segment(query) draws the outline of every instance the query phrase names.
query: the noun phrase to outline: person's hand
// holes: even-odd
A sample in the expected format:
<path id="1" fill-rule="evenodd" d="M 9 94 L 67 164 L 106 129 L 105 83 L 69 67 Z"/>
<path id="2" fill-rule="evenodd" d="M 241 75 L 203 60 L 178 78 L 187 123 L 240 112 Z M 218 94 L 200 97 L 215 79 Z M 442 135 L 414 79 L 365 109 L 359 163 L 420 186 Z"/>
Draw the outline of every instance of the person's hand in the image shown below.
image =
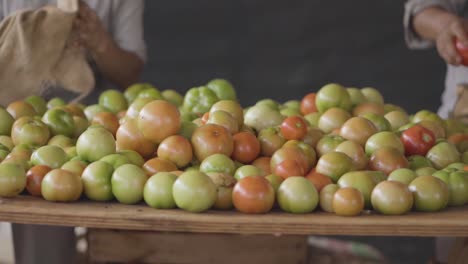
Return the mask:
<path id="1" fill-rule="evenodd" d="M 462 18 L 457 18 L 450 22 L 444 29 L 439 32 L 436 38 L 436 44 L 439 55 L 449 64 L 456 65 L 460 65 L 462 61 L 462 57 L 458 53 L 455 46 L 455 39 L 458 39 L 464 46 L 468 46 L 468 21 Z"/>
<path id="2" fill-rule="evenodd" d="M 84 1 L 79 1 L 79 10 L 75 22 L 75 28 L 77 35 L 77 44 L 86 48 L 93 53 L 99 53 L 104 51 L 109 45 L 113 43 L 112 38 L 105 28 L 102 22 L 94 10 L 92 10 Z"/>

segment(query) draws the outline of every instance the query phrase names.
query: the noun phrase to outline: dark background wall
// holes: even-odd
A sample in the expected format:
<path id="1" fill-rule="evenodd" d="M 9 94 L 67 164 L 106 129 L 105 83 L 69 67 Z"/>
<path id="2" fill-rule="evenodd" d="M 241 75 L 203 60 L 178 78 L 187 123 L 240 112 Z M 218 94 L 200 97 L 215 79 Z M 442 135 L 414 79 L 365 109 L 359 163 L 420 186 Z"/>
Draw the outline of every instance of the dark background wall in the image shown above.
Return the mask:
<path id="1" fill-rule="evenodd" d="M 281 101 L 300 98 L 308 92 L 317 90 L 326 83 L 335 82 L 354 87 L 373 86 L 381 91 L 387 102 L 399 104 L 411 112 L 424 108 L 436 110 L 440 102 L 439 98 L 442 91 L 445 66 L 434 50 L 418 51 L 408 50 L 404 42 L 402 25 L 404 1 L 400 0 L 315 1 L 301 0 L 286 1 L 276 0 L 201 0 L 163 1 L 146 1 L 145 18 L 145 35 L 148 46 L 149 60 L 142 79 L 152 83 L 161 89 L 173 88 L 183 92 L 194 86 L 201 85 L 215 77 L 228 78 L 236 86 L 242 105 L 249 105 L 260 99 L 269 97 Z"/>

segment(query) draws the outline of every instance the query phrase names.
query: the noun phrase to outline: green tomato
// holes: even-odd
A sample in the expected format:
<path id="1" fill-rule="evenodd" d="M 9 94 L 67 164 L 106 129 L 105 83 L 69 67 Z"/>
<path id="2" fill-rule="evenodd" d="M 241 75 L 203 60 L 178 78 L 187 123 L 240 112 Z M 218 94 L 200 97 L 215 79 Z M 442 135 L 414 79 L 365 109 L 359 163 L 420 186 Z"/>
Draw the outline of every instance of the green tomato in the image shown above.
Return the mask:
<path id="1" fill-rule="evenodd" d="M 407 185 L 408 185 L 417 177 L 416 173 L 412 170 L 407 168 L 400 168 L 391 172 L 389 176 L 388 175 L 388 180 L 394 181 L 398 181 Z"/>
<path id="2" fill-rule="evenodd" d="M 254 105 L 256 106 L 260 105 L 264 105 L 270 107 L 271 109 L 279 111 L 280 109 L 280 104 L 276 101 L 272 99 L 268 98 L 260 100 Z"/>
<path id="3" fill-rule="evenodd" d="M 162 100 L 163 98 L 160 91 L 156 88 L 154 87 L 150 87 L 145 89 L 138 94 L 137 98 L 149 98 L 153 100 Z"/>
<path id="4" fill-rule="evenodd" d="M 170 102 L 176 106 L 178 107 L 182 106 L 183 102 L 183 97 L 181 94 L 174 90 L 170 89 L 165 89 L 167 90 L 162 91 L 161 96 L 162 94 L 163 99 Z"/>
<path id="5" fill-rule="evenodd" d="M 425 157 L 423 156 L 417 155 L 413 155 L 408 157 L 409 165 L 410 169 L 415 170 L 419 168 L 428 167 L 433 167 L 432 163 Z"/>
<path id="6" fill-rule="evenodd" d="M 331 108 L 335 107 L 344 109 L 346 111 L 350 111 L 352 105 L 350 97 L 348 93 L 344 87 L 340 85 L 335 83 L 331 83 L 324 86 L 316 93 L 316 104 L 318 111 L 322 113 Z"/>
<path id="7" fill-rule="evenodd" d="M 431 212 L 438 211 L 444 209 L 447 205 L 449 201 L 449 190 L 446 184 L 441 180 L 433 176 L 426 175 L 418 177 L 411 182 L 409 186 L 410 191 L 413 193 L 414 199 L 414 208 L 419 211 Z"/>
<path id="8" fill-rule="evenodd" d="M 369 112 L 362 115 L 361 116 L 371 121 L 377 129 L 379 132 L 384 131 L 391 131 L 392 129 L 392 127 L 389 121 L 384 117 L 378 114 L 370 112 Z"/>
<path id="9" fill-rule="evenodd" d="M 88 165 L 84 171 L 81 178 L 83 183 L 84 192 L 87 198 L 91 200 L 98 201 L 111 201 L 114 197 L 112 193 L 111 179 L 114 171 L 113 167 L 109 164 L 105 162 L 101 161 L 97 161 Z"/>
<path id="10" fill-rule="evenodd" d="M 39 118 L 27 116 L 24 116 L 16 120 L 12 128 L 11 135 L 12 140 L 15 145 L 19 145 L 24 144 L 32 146 L 41 146 L 46 145 L 50 137 L 50 131 L 48 126 L 42 122 Z"/>
<path id="11" fill-rule="evenodd" d="M 53 169 L 57 169 L 59 168 L 68 161 L 68 157 L 63 149 L 57 146 L 51 145 L 47 145 L 41 147 L 34 151 L 31 157 L 31 161 L 33 165 L 45 165 Z"/>
<path id="12" fill-rule="evenodd" d="M 305 119 L 311 127 L 315 127 L 316 128 L 318 127 L 318 123 L 321 115 L 321 113 L 317 112 L 312 112 L 314 113 L 310 113 L 304 116 Z"/>
<path id="13" fill-rule="evenodd" d="M 102 161 L 106 162 L 112 166 L 114 170 L 123 165 L 131 163 L 128 157 L 122 154 L 121 154 L 113 153 L 115 154 L 111 154 L 107 155 L 100 159 L 100 161 Z"/>
<path id="14" fill-rule="evenodd" d="M 128 108 L 128 104 L 127 100 L 123 94 L 119 91 L 111 89 L 104 91 L 99 97 L 99 105 L 100 105 L 110 110 L 112 113 L 117 114 L 118 112 L 126 110 Z"/>
<path id="15" fill-rule="evenodd" d="M 133 150 L 122 150 L 117 153 L 125 156 L 128 158 L 129 162 L 140 167 L 141 167 L 144 165 L 145 161 L 143 157 L 137 152 Z"/>
<path id="16" fill-rule="evenodd" d="M 174 183 L 172 190 L 175 202 L 178 207 L 184 210 L 192 212 L 202 212 L 211 208 L 217 200 L 217 187 L 207 175 L 201 172 L 192 170 L 193 171 L 187 171 L 181 174 Z"/>
<path id="17" fill-rule="evenodd" d="M 131 164 L 125 164 L 116 169 L 113 173 L 111 179 L 112 192 L 115 197 L 120 203 L 129 204 L 135 204 L 139 202 L 143 199 L 143 192 L 145 184 L 147 180 L 147 176 L 143 170 L 139 167 L 135 165 Z"/>
<path id="18" fill-rule="evenodd" d="M 52 109 L 58 107 L 67 105 L 66 104 L 66 103 L 63 99 L 56 97 L 55 97 L 51 99 L 47 102 L 47 109 Z"/>
<path id="19" fill-rule="evenodd" d="M 448 206 L 461 206 L 468 203 L 468 172 L 462 171 L 447 172 L 445 171 L 439 171 L 436 173 L 434 173 L 434 177 L 441 179 L 447 186 L 449 191 L 449 199 Z"/>
<path id="20" fill-rule="evenodd" d="M 265 174 L 262 169 L 253 165 L 241 165 L 235 172 L 234 174 L 234 178 L 239 181 L 240 180 L 245 177 L 250 176 L 266 176 L 263 174 Z"/>
<path id="21" fill-rule="evenodd" d="M 275 110 L 264 104 L 259 104 L 261 105 L 256 105 L 252 107 L 245 113 L 244 120 L 245 125 L 253 128 L 257 131 L 260 131 L 266 128 L 278 126 L 283 122 L 284 118 L 279 111 Z"/>
<path id="22" fill-rule="evenodd" d="M 437 171 L 435 168 L 431 167 L 422 167 L 415 170 L 415 172 L 417 177 L 425 175 L 431 175 Z"/>
<path id="23" fill-rule="evenodd" d="M 367 101 L 366 97 L 362 94 L 361 90 L 357 88 L 349 87 L 351 88 L 346 88 L 346 90 L 348 93 L 351 101 L 352 107 L 358 105 Z"/>
<path id="24" fill-rule="evenodd" d="M 107 130 L 101 127 L 89 127 L 78 139 L 76 145 L 76 149 L 78 156 L 82 159 L 87 161 L 92 162 L 96 161 L 110 154 L 115 153 L 116 149 L 116 144 L 113 135 Z"/>
<path id="25" fill-rule="evenodd" d="M 232 84 L 228 81 L 224 79 L 212 79 L 214 80 L 209 81 L 206 85 L 209 89 L 213 91 L 220 100 L 237 100 L 236 92 Z"/>
<path id="26" fill-rule="evenodd" d="M 362 93 L 368 102 L 370 102 L 383 105 L 384 104 L 384 100 L 383 97 L 380 92 L 376 89 L 372 87 L 366 87 L 361 89 L 361 93 Z"/>
<path id="27" fill-rule="evenodd" d="M 460 154 L 454 144 L 447 142 L 443 141 L 436 144 L 427 152 L 426 157 L 433 164 L 436 169 L 442 169 L 446 167 L 452 163 L 460 162 Z"/>
<path id="28" fill-rule="evenodd" d="M 352 187 L 360 191 L 363 195 L 365 203 L 366 208 L 371 208 L 371 194 L 373 190 L 377 183 L 374 178 L 372 174 L 365 171 L 351 171 L 353 172 L 348 172 L 342 175 L 337 182 L 340 188 L 348 187 Z"/>
<path id="29" fill-rule="evenodd" d="M 145 201 L 150 207 L 158 209 L 171 209 L 176 207 L 176 205 L 173 194 L 172 189 L 177 177 L 176 175 L 168 172 L 159 172 L 149 178 L 145 184 L 143 196 Z"/>
<path id="30" fill-rule="evenodd" d="M 85 115 L 88 120 L 91 121 L 94 117 L 97 114 L 101 112 L 109 112 L 110 110 L 103 106 L 98 104 L 94 104 L 94 105 L 87 106 L 84 110 Z"/>
<path id="31" fill-rule="evenodd" d="M 75 123 L 72 114 L 69 113 L 59 108 L 54 108 L 48 110 L 44 115 L 42 119 L 43 122 L 48 125 L 53 135 L 64 135 L 68 137 L 73 137 L 75 132 Z"/>
<path id="32" fill-rule="evenodd" d="M 204 173 L 216 172 L 229 174 L 230 175 L 234 175 L 236 168 L 233 160 L 229 157 L 223 154 L 217 153 L 211 155 L 207 157 L 201 162 L 199 170 Z"/>
<path id="33" fill-rule="evenodd" d="M 371 202 L 374 209 L 383 214 L 390 215 L 399 215 L 404 214 L 410 211 L 412 207 L 414 202 L 414 198 L 407 185 L 403 183 L 395 181 L 384 181 L 375 186 L 375 187 L 372 191 L 371 198 Z"/>
<path id="34" fill-rule="evenodd" d="M 278 203 L 281 209 L 287 212 L 299 214 L 312 212 L 317 207 L 319 200 L 318 193 L 313 184 L 307 179 L 303 177 L 298 177 L 290 177 L 284 180 L 281 184 L 278 189 L 277 195 L 278 199 Z"/>
<path id="35" fill-rule="evenodd" d="M 153 87 L 149 84 L 145 83 L 137 83 L 130 86 L 125 90 L 124 95 L 124 96 L 129 104 L 133 102 L 138 96 L 139 93 L 144 90 L 148 88 Z"/>
<path id="36" fill-rule="evenodd" d="M 27 97 L 24 101 L 32 105 L 34 109 L 39 116 L 42 116 L 47 110 L 47 102 L 41 97 L 36 95 L 32 95 L 32 96 Z"/>
<path id="37" fill-rule="evenodd" d="M 219 99 L 216 94 L 212 90 L 205 86 L 201 86 L 199 87 L 195 87 L 188 90 L 185 95 L 183 104 L 183 108 L 189 112 L 194 113 L 201 116 L 203 114 L 209 111 L 213 104 L 220 100 Z"/>
<path id="38" fill-rule="evenodd" d="M 0 166 L 0 197 L 14 197 L 20 194 L 24 189 L 26 185 L 26 173 L 24 169 L 21 165 L 14 163 L 2 163 Z"/>

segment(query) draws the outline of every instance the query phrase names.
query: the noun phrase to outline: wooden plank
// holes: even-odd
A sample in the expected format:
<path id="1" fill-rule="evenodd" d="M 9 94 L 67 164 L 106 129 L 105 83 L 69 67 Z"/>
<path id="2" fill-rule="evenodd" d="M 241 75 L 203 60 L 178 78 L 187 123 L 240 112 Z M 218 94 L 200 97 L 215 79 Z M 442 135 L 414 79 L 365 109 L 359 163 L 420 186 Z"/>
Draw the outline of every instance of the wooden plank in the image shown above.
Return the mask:
<path id="1" fill-rule="evenodd" d="M 366 214 L 356 217 L 342 217 L 327 213 L 319 212 L 303 215 L 294 215 L 276 211 L 262 215 L 249 215 L 231 211 L 211 211 L 198 214 L 186 212 L 179 210 L 156 210 L 144 205 L 126 205 L 115 203 L 103 203 L 84 201 L 73 203 L 54 203 L 29 196 L 21 196 L 13 199 L 0 199 L 0 221 L 35 224 L 76 226 L 99 228 L 137 230 L 213 233 L 254 234 L 280 234 L 303 235 L 309 234 L 324 235 L 356 235 L 367 236 L 371 235 L 390 236 L 443 236 L 468 237 L 468 206 L 452 208 L 437 213 L 419 213 L 415 212 L 402 216 L 385 216 L 372 213 Z"/>
<path id="2" fill-rule="evenodd" d="M 224 234 L 177 233 L 131 231 L 125 231 L 101 229 L 93 229 L 88 231 L 88 257 L 91 262 L 146 263 L 187 264 L 203 263 L 246 264 L 269 263 L 275 264 L 292 263 L 307 263 L 307 241 L 305 236 L 246 235 Z"/>

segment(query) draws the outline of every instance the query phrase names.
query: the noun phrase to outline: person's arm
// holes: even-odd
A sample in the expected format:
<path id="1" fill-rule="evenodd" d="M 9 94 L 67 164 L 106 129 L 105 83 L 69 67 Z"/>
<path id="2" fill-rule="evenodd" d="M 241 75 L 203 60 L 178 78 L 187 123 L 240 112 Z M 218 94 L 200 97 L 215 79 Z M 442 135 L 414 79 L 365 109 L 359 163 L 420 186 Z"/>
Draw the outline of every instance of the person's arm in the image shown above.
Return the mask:
<path id="1" fill-rule="evenodd" d="M 87 48 L 90 52 L 97 65 L 99 70 L 105 78 L 117 86 L 123 89 L 138 81 L 144 65 L 144 61 L 135 53 L 122 48 L 106 29 L 95 12 L 85 3 L 80 0 L 80 9 L 76 21 L 76 27 L 78 32 L 78 36 L 80 44 Z"/>
<path id="2" fill-rule="evenodd" d="M 468 38 L 467 34 L 468 30 L 468 21 L 458 16 L 439 7 L 429 7 L 416 14 L 413 19 L 413 27 L 416 33 L 423 38 L 433 41 L 435 41 L 439 54 L 448 64 L 459 65 L 462 59 L 455 49 L 454 39 L 458 38 L 464 45 L 468 46 Z"/>

